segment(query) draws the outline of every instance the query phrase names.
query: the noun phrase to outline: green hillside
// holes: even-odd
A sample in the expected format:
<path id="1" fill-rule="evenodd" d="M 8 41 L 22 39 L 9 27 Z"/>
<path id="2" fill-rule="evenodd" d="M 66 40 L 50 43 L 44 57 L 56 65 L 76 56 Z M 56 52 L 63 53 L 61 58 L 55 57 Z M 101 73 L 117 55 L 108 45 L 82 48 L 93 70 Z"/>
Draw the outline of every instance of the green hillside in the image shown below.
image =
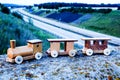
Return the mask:
<path id="1" fill-rule="evenodd" d="M 44 50 L 47 50 L 48 46 L 48 42 L 45 40 L 48 38 L 54 38 L 56 37 L 52 35 L 47 33 L 47 32 L 44 31 L 34 26 L 27 23 L 22 20 L 15 17 L 10 14 L 9 15 L 7 14 L 3 14 L 1 11 L 0 14 L 0 38 L 1 36 L 0 41 L 0 54 L 2 54 L 6 53 L 8 47 L 10 47 L 9 44 L 9 40 L 14 39 L 18 42 L 16 42 L 18 47 L 20 45 L 24 45 L 26 44 L 26 40 L 33 39 L 39 39 L 44 40 L 44 45 L 43 43 Z"/>
<path id="2" fill-rule="evenodd" d="M 28 7 L 27 11 L 40 16 L 49 18 L 59 21 L 65 22 L 78 27 L 91 30 L 106 34 L 118 37 L 120 37 L 120 33 L 119 35 L 120 29 L 120 10 L 103 9 L 94 9 L 90 8 L 78 7 L 68 7 L 70 8 L 66 7 L 62 7 L 57 9 L 51 9 L 53 8 L 48 9 L 40 8 L 31 7 L 30 10 Z M 69 18 L 70 17 L 65 17 L 70 15 L 72 14 L 73 15 Z M 76 15 L 80 15 L 82 16 L 77 16 L 77 19 L 76 17 L 75 19 Z M 71 23 L 70 21 L 71 19 Z"/>
<path id="3" fill-rule="evenodd" d="M 84 28 L 96 31 L 98 32 L 107 34 L 115 36 L 120 37 L 120 11 L 112 11 L 112 12 L 107 14 L 95 13 L 92 14 L 93 17 L 87 21 L 86 21 L 81 24 L 77 24 L 78 27 L 83 28 Z"/>

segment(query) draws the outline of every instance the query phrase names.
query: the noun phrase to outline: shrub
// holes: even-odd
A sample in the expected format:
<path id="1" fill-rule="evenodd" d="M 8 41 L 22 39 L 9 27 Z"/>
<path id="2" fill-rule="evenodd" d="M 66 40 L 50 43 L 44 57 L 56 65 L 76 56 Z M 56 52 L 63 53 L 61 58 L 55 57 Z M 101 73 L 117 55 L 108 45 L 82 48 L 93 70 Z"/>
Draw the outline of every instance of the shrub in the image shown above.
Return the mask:
<path id="1" fill-rule="evenodd" d="M 1 35 L 0 42 L 0 55 L 3 54 L 5 54 L 6 53 L 8 48 L 10 47 L 9 40 L 14 39 L 16 40 L 16 46 L 19 46 L 26 45 L 26 40 L 35 39 L 40 39 L 46 42 L 43 43 L 43 45 L 44 49 L 42 50 L 47 50 L 49 47 L 48 43 L 46 39 L 49 38 L 53 38 L 54 36 L 50 34 L 48 34 L 48 32 L 42 30 L 23 21 L 23 20 L 18 19 L 11 15 L 6 15 L 0 12 L 0 37 Z"/>
<path id="2" fill-rule="evenodd" d="M 47 14 L 50 13 L 50 10 L 47 10 L 46 12 Z"/>
<path id="3" fill-rule="evenodd" d="M 117 10 L 120 10 L 120 8 L 119 6 Z"/>
<path id="4" fill-rule="evenodd" d="M 23 16 L 16 12 L 13 12 L 12 15 L 18 18 L 23 20 Z"/>
<path id="5" fill-rule="evenodd" d="M 102 13 L 106 14 L 111 12 L 113 10 L 111 9 L 100 9 L 97 11 L 95 12 Z"/>
<path id="6" fill-rule="evenodd" d="M 33 21 L 30 17 L 29 20 L 28 18 L 29 24 L 33 25 Z"/>
<path id="7" fill-rule="evenodd" d="M 5 7 L 1 7 L 1 12 L 5 13 L 6 14 L 10 14 L 10 12 L 9 8 L 8 8 L 4 6 Z"/>

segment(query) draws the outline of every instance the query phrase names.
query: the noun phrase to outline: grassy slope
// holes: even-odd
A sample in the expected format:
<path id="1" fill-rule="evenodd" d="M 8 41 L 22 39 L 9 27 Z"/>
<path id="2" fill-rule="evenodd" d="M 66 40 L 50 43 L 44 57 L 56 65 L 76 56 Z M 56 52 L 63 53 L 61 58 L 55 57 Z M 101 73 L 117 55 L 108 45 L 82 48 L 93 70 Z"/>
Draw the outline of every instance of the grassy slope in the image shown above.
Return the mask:
<path id="1" fill-rule="evenodd" d="M 0 38 L 1 36 L 0 41 L 0 54 L 6 53 L 6 51 L 9 46 L 9 40 L 11 39 L 15 39 L 17 42 L 17 46 L 21 45 L 25 45 L 26 44 L 26 40 L 32 39 L 36 39 L 37 38 L 43 40 L 44 40 L 44 44 L 43 45 L 45 51 L 48 47 L 48 42 L 45 40 L 48 38 L 54 38 L 56 37 L 52 35 L 47 33 L 47 32 L 44 31 L 29 24 L 24 22 L 24 21 L 21 20 L 16 18 L 11 15 L 7 15 L 0 12 Z"/>
<path id="2" fill-rule="evenodd" d="M 114 36 L 120 37 L 119 33 L 120 31 L 120 22 L 119 24 L 120 18 L 120 11 L 112 11 L 111 13 L 105 14 L 99 13 L 95 13 L 89 14 L 93 16 L 90 20 L 86 21 L 81 24 L 82 23 L 78 24 L 74 24 L 70 23 L 71 24 L 78 27 L 83 28 L 84 28 L 95 31 L 102 33 L 103 33 Z M 40 16 L 44 17 L 49 14 L 51 13 L 51 12 L 47 14 L 41 14 Z M 35 10 L 32 12 L 37 12 Z"/>
<path id="3" fill-rule="evenodd" d="M 107 14 L 94 13 L 92 14 L 93 16 L 90 20 L 86 21 L 81 24 L 79 24 L 80 29 L 81 28 L 84 28 L 96 31 L 98 32 L 107 34 L 115 36 L 120 37 L 120 33 L 119 35 L 120 31 L 120 11 L 112 11 L 111 13 Z"/>

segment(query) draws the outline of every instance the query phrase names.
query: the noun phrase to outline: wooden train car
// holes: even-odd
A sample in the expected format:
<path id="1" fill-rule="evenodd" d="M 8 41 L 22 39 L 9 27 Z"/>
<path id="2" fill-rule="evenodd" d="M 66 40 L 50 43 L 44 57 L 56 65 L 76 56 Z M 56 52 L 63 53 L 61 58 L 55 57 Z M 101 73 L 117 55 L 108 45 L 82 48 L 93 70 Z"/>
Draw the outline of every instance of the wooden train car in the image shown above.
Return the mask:
<path id="1" fill-rule="evenodd" d="M 112 50 L 108 49 L 108 40 L 110 40 L 110 38 L 82 38 L 80 39 L 84 40 L 85 44 L 84 42 L 84 48 L 83 46 L 82 52 L 87 55 L 90 56 L 94 53 L 104 53 L 106 55 L 110 55 L 111 51 Z"/>
<path id="2" fill-rule="evenodd" d="M 9 62 L 14 63 L 15 61 L 18 65 L 19 64 L 23 62 L 23 60 L 34 59 L 32 58 L 41 59 L 42 55 L 42 41 L 37 39 L 35 40 L 29 40 L 27 41 L 27 45 L 25 46 L 16 47 L 16 41 L 14 40 L 10 40 L 10 46 L 11 46 L 7 51 L 7 56 L 6 61 Z"/>
<path id="3" fill-rule="evenodd" d="M 48 55 L 51 55 L 53 57 L 57 57 L 59 55 L 68 55 L 72 57 L 76 55 L 76 50 L 74 50 L 74 42 L 78 41 L 75 39 L 48 39 L 48 40 L 50 43 L 50 47 L 47 51 Z M 64 44 L 64 50 L 60 50 L 60 43 L 63 42 Z"/>

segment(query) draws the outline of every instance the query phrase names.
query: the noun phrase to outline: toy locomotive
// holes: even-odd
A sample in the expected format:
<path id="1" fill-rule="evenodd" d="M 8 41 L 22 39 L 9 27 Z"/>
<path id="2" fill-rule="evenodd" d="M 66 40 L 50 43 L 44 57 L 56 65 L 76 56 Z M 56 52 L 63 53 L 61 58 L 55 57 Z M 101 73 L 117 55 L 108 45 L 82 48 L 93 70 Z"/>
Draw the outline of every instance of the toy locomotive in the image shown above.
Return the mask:
<path id="1" fill-rule="evenodd" d="M 23 60 L 34 59 L 32 58 L 40 59 L 42 56 L 42 41 L 40 40 L 30 40 L 26 41 L 28 42 L 26 46 L 24 46 L 16 47 L 16 41 L 14 40 L 10 40 L 10 45 L 12 47 L 7 50 L 7 56 L 8 56 L 6 60 L 8 62 L 13 62 L 11 63 L 17 62 L 15 63 L 19 64 L 23 62 Z"/>
<path id="2" fill-rule="evenodd" d="M 27 45 L 25 46 L 16 47 L 16 41 L 14 40 L 10 40 L 10 46 L 11 46 L 7 51 L 7 56 L 6 61 L 8 62 L 20 64 L 24 61 L 22 60 L 34 59 L 34 58 L 38 60 L 42 58 L 42 41 L 38 39 L 34 39 L 36 40 L 29 40 L 27 41 Z M 48 42 L 50 42 L 50 47 L 47 51 L 47 54 L 52 56 L 53 57 L 57 57 L 59 55 L 70 55 L 68 56 L 73 57 L 75 56 L 77 52 L 74 48 L 74 42 L 79 41 L 75 39 L 48 39 Z M 90 56 L 94 53 L 104 53 L 106 55 L 110 55 L 111 51 L 112 50 L 108 49 L 108 40 L 110 40 L 110 38 L 80 38 L 85 41 L 84 46 L 82 50 L 82 53 L 87 55 Z M 63 42 L 64 44 L 64 50 L 60 50 L 60 43 Z"/>

